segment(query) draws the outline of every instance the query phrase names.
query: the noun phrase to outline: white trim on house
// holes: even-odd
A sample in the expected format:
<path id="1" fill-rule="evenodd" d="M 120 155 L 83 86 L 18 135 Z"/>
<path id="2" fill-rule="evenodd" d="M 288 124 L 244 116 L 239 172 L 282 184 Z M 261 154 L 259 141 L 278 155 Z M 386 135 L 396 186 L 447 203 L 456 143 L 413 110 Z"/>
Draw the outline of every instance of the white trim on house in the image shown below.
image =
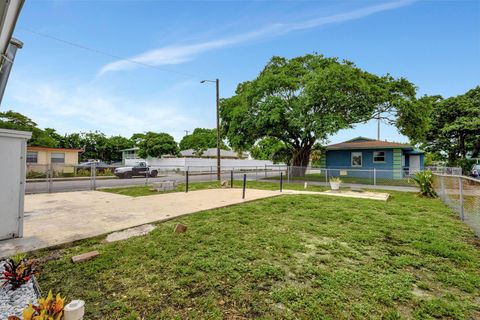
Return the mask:
<path id="1" fill-rule="evenodd" d="M 373 163 L 385 163 L 386 161 L 386 151 L 382 150 L 380 152 L 380 150 L 378 151 L 373 151 L 372 158 Z M 375 158 L 377 157 L 381 157 L 374 155 L 377 153 L 383 153 L 383 161 L 376 161 Z"/>
<path id="2" fill-rule="evenodd" d="M 351 152 L 351 167 L 362 167 L 363 165 L 363 153 L 361 152 Z M 353 160 L 354 156 L 358 156 L 359 155 L 360 157 L 360 165 L 355 165 L 353 164 Z"/>

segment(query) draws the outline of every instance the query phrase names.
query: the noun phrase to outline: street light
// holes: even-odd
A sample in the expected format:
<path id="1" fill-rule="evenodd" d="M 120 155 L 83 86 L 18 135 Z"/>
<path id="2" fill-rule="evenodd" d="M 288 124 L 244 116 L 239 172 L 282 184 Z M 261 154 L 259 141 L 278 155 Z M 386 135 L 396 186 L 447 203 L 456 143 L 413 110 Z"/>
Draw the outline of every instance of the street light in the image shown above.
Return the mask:
<path id="1" fill-rule="evenodd" d="M 219 80 L 218 78 L 214 80 L 204 80 L 200 81 L 200 83 L 204 83 L 208 82 L 215 83 L 216 85 L 216 117 L 217 137 L 217 180 L 220 181 L 221 179 L 221 173 L 220 146 L 220 131 L 219 110 Z"/>

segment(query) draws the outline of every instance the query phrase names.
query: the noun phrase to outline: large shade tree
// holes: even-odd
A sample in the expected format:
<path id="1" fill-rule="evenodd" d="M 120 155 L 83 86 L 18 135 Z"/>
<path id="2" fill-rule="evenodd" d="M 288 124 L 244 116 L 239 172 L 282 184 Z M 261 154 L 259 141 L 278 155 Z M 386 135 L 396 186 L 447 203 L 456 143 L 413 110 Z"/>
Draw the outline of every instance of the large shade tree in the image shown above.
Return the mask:
<path id="1" fill-rule="evenodd" d="M 415 87 L 404 78 L 396 79 L 388 75 L 378 76 L 362 70 L 349 61 L 340 61 L 335 58 L 327 58 L 315 53 L 291 59 L 273 57 L 255 80 L 239 83 L 234 96 L 223 100 L 221 104 L 221 114 L 223 130 L 233 148 L 247 150 L 254 146 L 257 141 L 267 137 L 271 137 L 283 142 L 291 153 L 291 166 L 308 166 L 314 143 L 325 141 L 328 136 L 342 129 L 350 128 L 355 124 L 367 121 L 374 117 L 379 108 L 399 109 L 415 98 Z"/>

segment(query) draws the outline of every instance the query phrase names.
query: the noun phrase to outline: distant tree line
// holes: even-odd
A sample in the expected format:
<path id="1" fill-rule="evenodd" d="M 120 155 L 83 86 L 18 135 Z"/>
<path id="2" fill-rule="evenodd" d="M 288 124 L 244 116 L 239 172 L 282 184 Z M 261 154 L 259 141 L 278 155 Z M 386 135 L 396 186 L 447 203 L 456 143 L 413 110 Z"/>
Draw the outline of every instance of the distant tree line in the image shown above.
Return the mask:
<path id="1" fill-rule="evenodd" d="M 28 142 L 28 146 L 39 146 L 57 148 L 69 148 L 82 149 L 83 151 L 80 155 L 80 161 L 85 161 L 89 159 L 96 159 L 108 162 L 117 162 L 122 160 L 122 154 L 121 150 L 135 147 L 139 148 L 138 155 L 143 158 L 150 157 L 160 157 L 166 155 L 177 156 L 180 150 L 193 149 L 200 156 L 206 149 L 216 147 L 216 130 L 212 129 L 196 128 L 192 134 L 184 136 L 178 145 L 174 139 L 170 134 L 159 132 L 135 133 L 129 138 L 117 135 L 110 137 L 99 131 L 64 134 L 59 134 L 54 128 L 48 128 L 42 129 L 32 120 L 24 115 L 10 110 L 5 112 L 0 112 L 0 128 L 28 131 L 32 132 L 32 137 Z M 228 146 L 222 141 L 221 147 L 228 150 Z"/>

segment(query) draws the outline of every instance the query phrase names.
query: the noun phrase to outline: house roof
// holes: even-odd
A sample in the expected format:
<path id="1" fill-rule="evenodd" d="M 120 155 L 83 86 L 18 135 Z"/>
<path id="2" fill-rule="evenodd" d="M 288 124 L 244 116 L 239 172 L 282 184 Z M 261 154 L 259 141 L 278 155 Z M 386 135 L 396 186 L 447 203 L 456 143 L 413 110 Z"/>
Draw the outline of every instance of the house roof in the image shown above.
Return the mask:
<path id="1" fill-rule="evenodd" d="M 343 142 L 335 144 L 329 145 L 325 148 L 328 150 L 333 150 L 356 149 L 391 149 L 395 148 L 408 149 L 413 149 L 412 145 L 401 143 L 393 142 L 378 140 L 371 139 L 363 137 L 359 137 Z"/>
<path id="2" fill-rule="evenodd" d="M 82 149 L 58 148 L 54 148 L 38 146 L 28 146 L 27 149 L 29 151 L 55 151 L 74 152 L 83 152 L 83 150 Z"/>

